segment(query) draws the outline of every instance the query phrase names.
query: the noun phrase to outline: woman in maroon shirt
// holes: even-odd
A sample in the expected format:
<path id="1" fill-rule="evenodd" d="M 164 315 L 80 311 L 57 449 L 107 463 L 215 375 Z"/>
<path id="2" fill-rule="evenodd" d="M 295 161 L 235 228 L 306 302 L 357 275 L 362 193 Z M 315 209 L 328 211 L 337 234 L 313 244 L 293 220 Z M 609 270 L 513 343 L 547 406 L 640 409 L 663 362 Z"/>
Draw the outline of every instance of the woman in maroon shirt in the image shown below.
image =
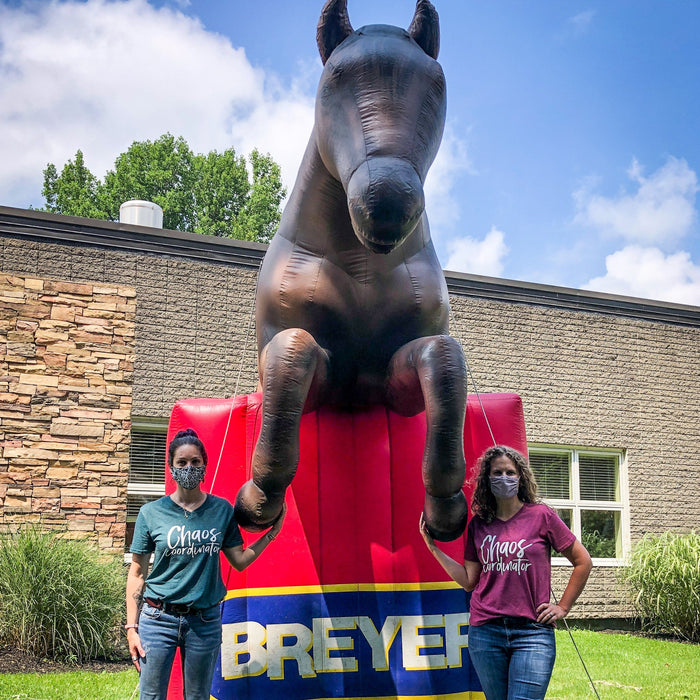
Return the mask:
<path id="1" fill-rule="evenodd" d="M 469 524 L 463 565 L 456 562 L 437 547 L 421 515 L 420 530 L 427 546 L 448 574 L 467 591 L 473 591 L 470 611 L 469 652 L 487 700 L 510 700 L 514 698 L 540 700 L 545 697 L 555 659 L 554 627 L 557 620 L 564 618 L 584 588 L 592 566 L 590 555 L 552 509 L 539 501 L 534 476 L 525 458 L 517 451 L 505 446 L 496 446 L 486 451 L 481 459 L 472 505 L 473 517 Z M 550 602 L 552 548 L 570 560 L 574 568 L 559 604 Z"/>

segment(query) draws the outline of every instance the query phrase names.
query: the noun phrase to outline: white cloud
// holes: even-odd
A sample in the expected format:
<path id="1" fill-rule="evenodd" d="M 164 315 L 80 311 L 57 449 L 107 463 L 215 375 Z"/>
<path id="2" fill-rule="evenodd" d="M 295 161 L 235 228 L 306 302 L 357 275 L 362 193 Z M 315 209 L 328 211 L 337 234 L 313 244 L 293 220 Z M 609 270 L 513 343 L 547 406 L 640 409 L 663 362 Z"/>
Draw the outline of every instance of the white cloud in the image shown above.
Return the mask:
<path id="1" fill-rule="evenodd" d="M 628 170 L 628 176 L 637 186 L 636 192 L 629 194 L 625 192 L 616 197 L 607 197 L 593 193 L 588 187 L 584 187 L 574 194 L 577 206 L 576 222 L 592 227 L 605 234 L 619 236 L 630 242 L 648 245 L 659 245 L 677 242 L 691 231 L 696 222 L 695 197 L 698 190 L 698 179 L 696 173 L 690 168 L 685 160 L 670 157 L 664 165 L 648 177 L 644 177 L 642 168 L 635 159 Z"/>
<path id="2" fill-rule="evenodd" d="M 693 263 L 688 252 L 682 251 L 667 255 L 657 248 L 653 247 L 629 246 L 606 257 L 606 276 L 592 279 L 581 288 L 598 291 L 700 306 L 700 267 Z"/>
<path id="3" fill-rule="evenodd" d="M 426 179 L 425 188 L 426 209 L 431 229 L 432 236 L 435 241 L 440 239 L 447 240 L 461 216 L 459 201 L 454 191 L 455 180 L 463 173 L 475 174 L 475 170 L 468 156 L 466 143 L 458 137 L 452 124 L 448 123 L 445 129 L 440 149 Z"/>
<path id="4" fill-rule="evenodd" d="M 595 10 L 586 10 L 588 11 L 583 11 L 569 18 L 568 22 L 574 29 L 578 33 L 585 33 L 589 28 L 596 13 Z"/>
<path id="5" fill-rule="evenodd" d="M 91 171 L 101 177 L 113 164 L 115 157 L 135 140 L 152 139 L 167 131 L 184 137 L 195 151 L 221 150 L 233 145 L 242 154 L 254 147 L 270 152 L 281 165 L 286 185 L 292 185 L 313 122 L 313 92 L 299 85 L 284 88 L 275 84 L 263 71 L 251 65 L 243 49 L 233 47 L 227 38 L 205 30 L 199 21 L 167 7 L 156 9 L 143 0 L 88 0 L 84 2 L 23 3 L 16 7 L 0 6 L 0 154 L 0 203 L 15 206 L 39 205 L 43 169 L 49 160 L 59 167 L 80 148 Z"/>
<path id="6" fill-rule="evenodd" d="M 503 270 L 503 261 L 509 250 L 502 232 L 493 227 L 483 240 L 479 240 L 469 237 L 460 238 L 449 241 L 447 245 L 449 257 L 444 269 L 454 271 L 500 277 Z"/>
<path id="7" fill-rule="evenodd" d="M 188 0 L 174 0 L 170 7 L 155 8 L 143 0 L 96 0 L 70 1 L 58 3 L 23 3 L 15 7 L 0 5 L 0 154 L 0 204 L 20 207 L 41 205 L 42 169 L 51 161 L 59 168 L 80 148 L 91 171 L 100 178 L 113 165 L 115 158 L 135 140 L 154 139 L 167 131 L 184 137 L 196 152 L 232 147 L 245 154 L 255 147 L 270 153 L 281 166 L 286 186 L 290 192 L 312 128 L 315 86 L 322 66 L 319 59 L 297 67 L 297 79 L 290 85 L 282 85 L 275 76 L 251 65 L 243 48 L 233 47 L 227 38 L 208 31 L 196 20 L 176 10 Z M 472 171 L 465 146 L 448 124 L 440 151 L 426 182 L 427 208 L 434 236 L 446 238 L 461 214 L 452 185 L 461 172 Z"/>

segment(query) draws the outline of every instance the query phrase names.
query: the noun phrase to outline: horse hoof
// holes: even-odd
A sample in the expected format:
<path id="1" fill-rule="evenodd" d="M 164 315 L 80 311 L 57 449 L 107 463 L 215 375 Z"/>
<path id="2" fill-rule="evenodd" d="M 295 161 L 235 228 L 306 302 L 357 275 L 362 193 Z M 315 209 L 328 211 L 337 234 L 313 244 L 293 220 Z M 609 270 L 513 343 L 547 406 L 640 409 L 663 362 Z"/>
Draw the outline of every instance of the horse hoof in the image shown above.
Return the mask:
<path id="1" fill-rule="evenodd" d="M 258 532 L 266 530 L 273 525 L 281 513 L 284 501 L 284 491 L 280 494 L 267 494 L 251 480 L 242 485 L 238 493 L 234 509 L 234 516 L 239 526 L 250 532 Z"/>
<path id="2" fill-rule="evenodd" d="M 426 493 L 424 504 L 424 515 L 426 524 L 431 535 L 436 541 L 451 541 L 462 535 L 467 524 L 468 516 L 468 511 L 466 499 L 464 494 L 461 490 L 453 496 L 444 498 L 434 497 Z"/>

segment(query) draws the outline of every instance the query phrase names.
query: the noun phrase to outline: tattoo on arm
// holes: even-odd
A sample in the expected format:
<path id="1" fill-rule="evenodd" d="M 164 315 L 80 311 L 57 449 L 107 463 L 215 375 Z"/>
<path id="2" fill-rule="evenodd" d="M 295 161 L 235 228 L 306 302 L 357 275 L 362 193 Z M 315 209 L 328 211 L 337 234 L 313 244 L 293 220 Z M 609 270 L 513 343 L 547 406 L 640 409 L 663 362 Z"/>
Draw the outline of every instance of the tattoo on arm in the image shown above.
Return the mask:
<path id="1" fill-rule="evenodd" d="M 140 609 L 143 603 L 143 587 L 139 590 L 134 592 L 133 597 L 132 595 L 133 598 L 136 602 L 139 609 Z"/>

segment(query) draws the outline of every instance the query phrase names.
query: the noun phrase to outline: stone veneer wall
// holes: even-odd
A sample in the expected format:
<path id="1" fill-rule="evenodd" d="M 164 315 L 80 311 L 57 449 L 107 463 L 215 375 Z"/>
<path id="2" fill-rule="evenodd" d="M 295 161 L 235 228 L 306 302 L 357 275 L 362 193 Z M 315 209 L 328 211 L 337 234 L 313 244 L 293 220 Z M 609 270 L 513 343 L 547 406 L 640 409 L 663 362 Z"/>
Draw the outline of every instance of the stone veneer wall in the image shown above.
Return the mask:
<path id="1" fill-rule="evenodd" d="M 228 265 L 171 256 L 94 247 L 6 238 L 0 234 L 0 272 L 58 279 L 79 283 L 97 280 L 106 285 L 127 285 L 135 290 L 138 301 L 135 318 L 137 344 L 134 371 L 132 415 L 167 419 L 174 403 L 183 398 L 231 395 L 255 390 L 257 379 L 257 359 L 252 312 L 256 278 L 256 267 Z"/>
<path id="2" fill-rule="evenodd" d="M 542 303 L 516 303 L 509 300 L 520 288 L 512 282 L 505 300 L 496 297 L 503 292 L 495 279 L 477 297 L 458 291 L 459 276 L 449 277 L 453 315 L 451 333 L 461 340 L 480 392 L 514 391 L 522 395 L 529 442 L 578 447 L 618 448 L 627 450 L 631 541 L 636 542 L 645 532 L 686 531 L 700 522 L 700 484 L 692 458 L 700 433 L 697 409 L 700 392 L 700 315 L 691 313 L 686 323 L 663 322 L 643 314 L 634 319 L 609 307 L 606 314 L 566 306 L 551 292 Z M 200 396 L 228 396 L 256 389 L 256 353 L 251 314 L 255 290 L 256 264 L 240 265 L 187 257 L 17 238 L 0 234 L 1 271 L 39 276 L 57 276 L 70 281 L 102 280 L 106 284 L 127 283 L 137 291 L 136 346 L 133 416 L 166 417 L 177 398 Z M 630 611 L 624 593 L 617 584 L 617 567 L 597 567 L 572 617 L 601 618 L 627 616 Z M 554 590 L 561 595 L 568 568 L 554 567 Z M 52 225 L 59 217 L 44 216 Z M 589 293 L 581 292 L 583 305 Z"/>
<path id="3" fill-rule="evenodd" d="M 77 283 L 31 277 L 0 275 L 0 529 L 13 532 L 26 523 L 40 521 L 45 528 L 66 530 L 69 537 L 93 536 L 102 549 L 123 553 L 126 515 L 125 508 L 129 438 L 132 398 L 136 303 L 134 288 L 93 283 Z"/>

